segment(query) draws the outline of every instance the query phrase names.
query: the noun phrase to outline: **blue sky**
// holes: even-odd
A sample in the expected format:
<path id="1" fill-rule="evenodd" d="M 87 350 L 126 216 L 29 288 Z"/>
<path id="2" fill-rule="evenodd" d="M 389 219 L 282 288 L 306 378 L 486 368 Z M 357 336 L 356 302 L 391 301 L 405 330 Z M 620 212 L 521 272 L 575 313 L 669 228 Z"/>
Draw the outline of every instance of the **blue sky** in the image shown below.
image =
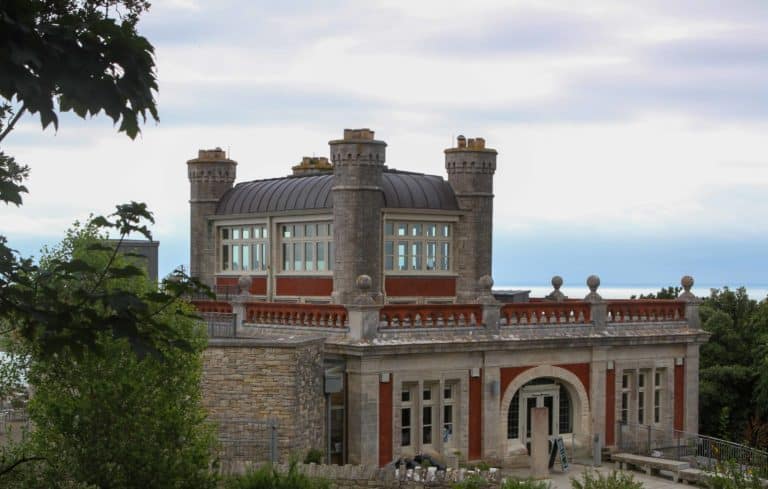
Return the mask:
<path id="1" fill-rule="evenodd" d="M 339 137 L 344 127 L 370 127 L 388 143 L 388 166 L 443 175 L 443 152 L 456 135 L 481 136 L 500 153 L 496 178 L 494 276 L 498 284 L 546 284 L 554 272 L 580 284 L 588 273 L 600 274 L 604 284 L 671 284 L 687 272 L 706 285 L 768 284 L 768 155 L 768 4 L 764 1 L 630 1 L 564 0 L 447 2 L 390 0 L 312 2 L 204 1 L 156 1 L 139 28 L 157 48 L 160 123 L 145 125 L 141 138 L 131 142 L 102 117 L 87 122 L 64 116 L 59 132 L 41 132 L 37 121 L 28 117 L 7 140 L 7 151 L 31 166 L 30 193 L 23 208 L 3 208 L 1 231 L 25 254 L 35 254 L 42 244 L 56 242 L 72 222 L 129 200 L 146 201 L 156 214 L 155 237 L 161 241 L 161 272 L 188 262 L 188 186 L 185 163 L 200 148 L 222 146 L 238 161 L 238 180 L 282 176 L 305 155 L 327 155 L 327 141 Z"/>

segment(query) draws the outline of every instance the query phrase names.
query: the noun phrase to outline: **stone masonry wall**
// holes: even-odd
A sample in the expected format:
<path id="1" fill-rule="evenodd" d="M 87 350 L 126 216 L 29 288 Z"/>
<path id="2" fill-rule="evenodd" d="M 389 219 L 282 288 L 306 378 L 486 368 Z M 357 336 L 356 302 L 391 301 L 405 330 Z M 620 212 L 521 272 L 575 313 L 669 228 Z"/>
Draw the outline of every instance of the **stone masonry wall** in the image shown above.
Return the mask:
<path id="1" fill-rule="evenodd" d="M 322 339 L 283 340 L 279 339 L 212 339 L 204 353 L 203 389 L 203 403 L 213 421 L 219 424 L 220 439 L 238 446 L 232 451 L 223 451 L 222 459 L 235 456 L 229 453 L 239 453 L 238 458 L 269 460 L 268 445 L 269 431 L 266 426 L 260 428 L 241 422 L 245 420 L 265 421 L 272 420 L 277 423 L 278 460 L 285 461 L 296 452 L 302 456 L 311 448 L 323 449 L 324 425 L 324 402 L 322 386 Z M 243 456 L 245 448 L 257 446 L 258 453 L 248 452 Z"/>

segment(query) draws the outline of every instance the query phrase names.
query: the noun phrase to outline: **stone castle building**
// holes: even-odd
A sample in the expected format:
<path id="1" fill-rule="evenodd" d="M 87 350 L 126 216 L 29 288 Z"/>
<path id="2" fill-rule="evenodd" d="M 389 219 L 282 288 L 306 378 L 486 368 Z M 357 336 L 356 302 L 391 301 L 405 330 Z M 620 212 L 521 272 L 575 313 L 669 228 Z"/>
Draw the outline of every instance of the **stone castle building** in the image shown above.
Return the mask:
<path id="1" fill-rule="evenodd" d="M 586 281 L 591 292 L 583 299 L 567 299 L 559 290 L 563 280 L 553 277 L 553 292 L 545 298 L 494 295 L 491 281 L 493 184 L 498 152 L 485 146 L 485 139 L 459 137 L 455 147 L 444 150 L 447 178 L 393 169 L 386 164 L 386 145 L 368 129 L 354 129 L 329 143 L 330 159 L 304 157 L 288 177 L 235 183 L 237 165 L 219 149 L 202 151 L 187 163 L 191 190 L 191 273 L 215 289 L 218 299 L 194 301 L 200 311 L 210 319 L 219 314 L 235 314 L 234 338 L 213 338 L 207 354 L 206 403 L 218 416 L 280 418 L 289 450 L 323 449 L 332 463 L 386 464 L 400 457 L 426 453 L 441 457 L 511 464 L 526 462 L 530 437 L 530 412 L 533 407 L 548 407 L 550 435 L 561 435 L 572 450 L 590 447 L 596 435 L 610 448 L 639 425 L 653 427 L 657 437 L 698 431 L 698 351 L 707 336 L 700 328 L 692 278 L 683 277 L 684 292 L 678 300 L 602 300 L 596 275 Z M 269 383 L 279 373 L 281 382 Z"/>

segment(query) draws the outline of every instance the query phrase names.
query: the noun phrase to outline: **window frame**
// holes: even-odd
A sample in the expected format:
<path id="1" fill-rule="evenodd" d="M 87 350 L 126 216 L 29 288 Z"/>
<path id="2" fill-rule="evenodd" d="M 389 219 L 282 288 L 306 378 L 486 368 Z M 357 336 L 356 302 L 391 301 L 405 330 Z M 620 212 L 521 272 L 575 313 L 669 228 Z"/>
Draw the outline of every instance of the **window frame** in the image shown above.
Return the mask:
<path id="1" fill-rule="evenodd" d="M 407 218 L 400 216 L 385 216 L 382 225 L 382 265 L 385 275 L 427 275 L 431 276 L 440 275 L 456 276 L 455 258 L 457 254 L 455 244 L 456 220 L 446 216 L 411 216 Z M 435 232 L 430 235 L 430 229 L 434 226 Z M 431 262 L 434 262 L 434 269 L 429 268 Z M 398 232 L 402 228 L 402 233 Z M 418 249 L 418 253 L 413 252 Z"/>
<path id="2" fill-rule="evenodd" d="M 270 268 L 270 230 L 267 220 L 243 223 L 219 223 L 215 224 L 216 256 L 216 275 L 268 275 Z M 254 269 L 254 257 L 257 256 L 256 249 L 260 251 L 262 259 L 258 269 Z M 237 250 L 237 257 L 240 265 L 238 270 L 234 269 L 235 250 Z M 244 256 L 248 254 L 248 269 L 243 269 Z M 244 238 L 243 230 L 248 230 L 248 237 Z M 258 237 L 254 237 L 255 228 L 259 230 Z M 228 263 L 228 268 L 223 267 L 225 258 Z"/>
<path id="3" fill-rule="evenodd" d="M 278 274 L 283 275 L 294 275 L 333 276 L 335 246 L 333 242 L 333 220 L 326 217 L 321 219 L 284 220 L 274 223 L 279 244 L 277 248 L 278 260 Z M 307 260 L 307 249 L 312 249 L 312 256 L 311 261 Z M 324 260 L 320 259 L 318 251 L 322 247 Z M 300 251 L 300 261 L 296 260 L 296 250 Z M 320 226 L 324 226 L 325 230 L 321 235 Z M 286 228 L 290 228 L 289 236 L 286 236 Z M 320 263 L 324 263 L 324 269 L 320 270 Z M 307 268 L 311 262 L 311 270 Z M 300 262 L 301 270 L 297 267 Z M 313 232 L 307 232 L 310 228 Z M 301 228 L 301 232 L 296 231 Z"/>

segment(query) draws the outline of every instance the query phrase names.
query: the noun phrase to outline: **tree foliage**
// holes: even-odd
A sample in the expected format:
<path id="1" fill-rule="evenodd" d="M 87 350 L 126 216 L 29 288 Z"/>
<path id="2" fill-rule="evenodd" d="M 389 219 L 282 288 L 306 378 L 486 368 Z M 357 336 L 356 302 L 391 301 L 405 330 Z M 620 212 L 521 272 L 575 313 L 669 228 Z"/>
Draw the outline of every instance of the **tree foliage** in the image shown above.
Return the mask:
<path id="1" fill-rule="evenodd" d="M 734 291 L 726 287 L 722 289 L 713 289 L 701 306 L 702 327 L 711 334 L 709 341 L 701 347 L 700 364 L 700 432 L 739 442 L 745 442 L 764 449 L 768 447 L 768 357 L 768 299 L 760 302 L 749 298 L 746 289 L 740 288 Z"/>
<path id="2" fill-rule="evenodd" d="M 25 111 L 38 114 L 43 128 L 53 125 L 58 128 L 58 112 L 72 111 L 82 118 L 104 111 L 129 137 L 134 138 L 139 133 L 139 116 L 145 121 L 148 115 L 157 121 L 158 117 L 153 92 L 157 90 L 153 46 L 137 32 L 136 27 L 140 14 L 150 6 L 145 0 L 3 0 L 0 5 L 0 74 L 0 96 L 20 106 L 0 135 L 0 142 Z"/>
<path id="3" fill-rule="evenodd" d="M 37 338 L 20 337 L 13 351 L 29 357 L 27 378 L 36 389 L 28 407 L 35 428 L 27 450 L 43 460 L 27 466 L 14 477 L 19 484 L 43 487 L 61 479 L 101 487 L 127 488 L 176 487 L 211 487 L 214 481 L 208 467 L 214 436 L 205 419 L 199 386 L 202 370 L 202 352 L 207 342 L 204 330 L 185 301 L 176 299 L 168 303 L 145 301 L 133 305 L 150 313 L 145 320 L 134 319 L 135 329 L 171 332 L 178 342 L 157 344 L 158 355 L 142 358 L 136 355 L 132 335 L 121 335 L 103 327 L 89 331 L 91 346 L 82 349 L 71 337 L 52 355 Z M 96 288 L 123 296 L 143 297 L 157 292 L 144 274 L 115 275 L 114 270 L 131 270 L 132 265 L 99 238 L 99 223 L 96 219 L 70 232 L 60 247 L 47 251 L 36 274 L 48 277 L 73 303 L 80 300 L 79 290 Z M 109 300 L 87 301 L 80 309 L 81 316 L 110 316 L 104 312 L 112 307 Z M 74 272 L 59 273 L 62 263 L 80 263 Z M 104 277 L 83 270 L 108 270 Z M 181 340 L 186 342 L 185 348 L 178 348 Z"/>

